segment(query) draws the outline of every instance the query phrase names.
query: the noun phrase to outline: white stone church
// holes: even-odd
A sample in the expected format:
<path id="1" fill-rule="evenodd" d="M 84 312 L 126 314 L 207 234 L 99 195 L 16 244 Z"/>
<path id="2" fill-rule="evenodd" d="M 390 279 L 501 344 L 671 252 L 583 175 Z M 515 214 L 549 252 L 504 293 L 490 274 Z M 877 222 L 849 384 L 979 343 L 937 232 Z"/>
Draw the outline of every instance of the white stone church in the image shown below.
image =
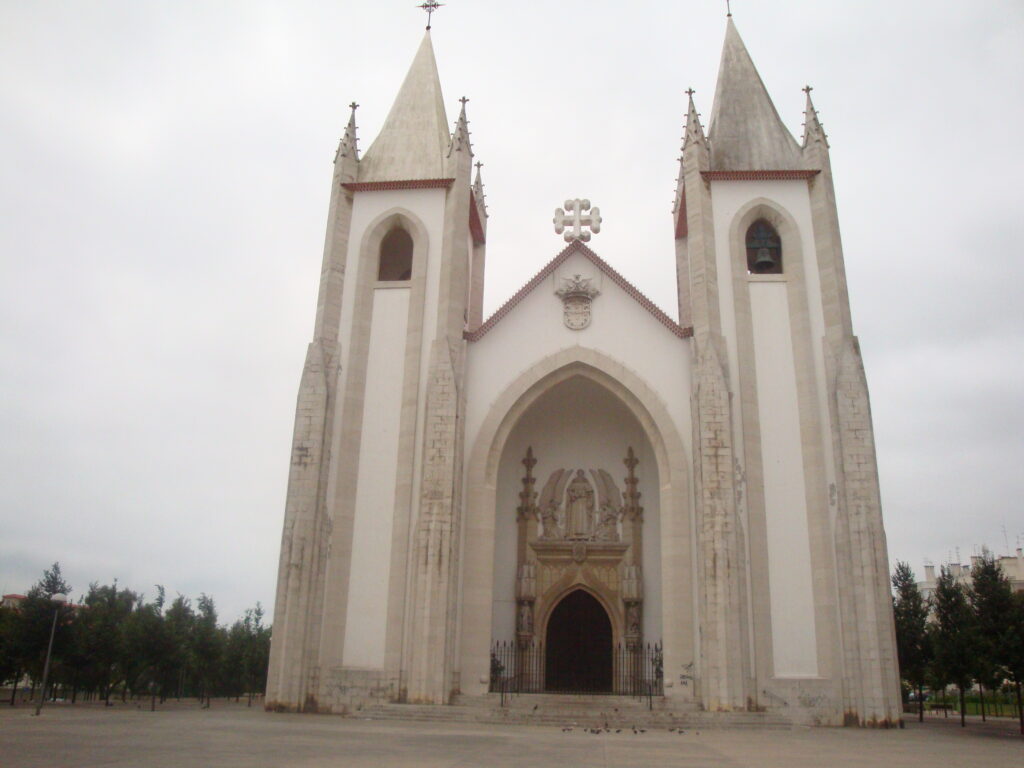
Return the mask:
<path id="1" fill-rule="evenodd" d="M 428 30 L 378 137 L 360 157 L 354 111 L 336 155 L 315 326 L 300 383 L 284 524 L 267 697 L 267 708 L 341 713 L 374 702 L 451 703 L 453 699 L 515 693 L 644 694 L 663 697 L 676 711 L 778 711 L 800 723 L 890 725 L 900 718 L 897 664 L 871 415 L 862 361 L 851 319 L 827 140 L 808 94 L 802 143 L 785 129 L 733 23 L 729 18 L 709 129 L 704 132 L 691 94 L 674 209 L 678 322 L 660 310 L 586 244 L 601 218 L 588 201 L 567 200 L 554 219 L 569 244 L 490 318 L 482 317 L 487 221 L 479 169 L 475 177 L 464 103 L 451 133 Z"/>

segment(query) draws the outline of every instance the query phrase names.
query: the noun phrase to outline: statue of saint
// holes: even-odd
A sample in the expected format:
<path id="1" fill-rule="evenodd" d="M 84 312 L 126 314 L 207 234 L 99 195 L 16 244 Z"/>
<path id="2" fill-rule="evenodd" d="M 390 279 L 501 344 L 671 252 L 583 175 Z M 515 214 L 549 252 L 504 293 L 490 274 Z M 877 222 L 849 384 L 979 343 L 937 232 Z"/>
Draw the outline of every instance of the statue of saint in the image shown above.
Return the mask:
<path id="1" fill-rule="evenodd" d="M 540 515 L 542 526 L 541 539 L 558 539 L 560 535 L 558 521 L 558 510 L 557 503 L 552 502 L 551 504 L 541 509 Z"/>
<path id="2" fill-rule="evenodd" d="M 575 476 L 568 486 L 567 495 L 566 535 L 570 538 L 584 538 L 589 536 L 592 528 L 594 504 L 594 492 L 582 469 L 578 469 Z"/>
<path id="3" fill-rule="evenodd" d="M 532 633 L 533 631 L 532 613 L 530 605 L 525 602 L 520 604 L 518 619 L 518 632 L 523 633 Z"/>

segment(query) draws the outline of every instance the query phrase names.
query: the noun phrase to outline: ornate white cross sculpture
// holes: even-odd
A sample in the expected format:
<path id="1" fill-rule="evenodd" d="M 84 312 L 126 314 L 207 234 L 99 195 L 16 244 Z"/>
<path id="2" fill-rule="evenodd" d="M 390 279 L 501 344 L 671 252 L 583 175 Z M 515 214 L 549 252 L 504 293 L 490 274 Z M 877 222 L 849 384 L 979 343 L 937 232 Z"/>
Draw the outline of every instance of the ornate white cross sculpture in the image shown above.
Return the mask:
<path id="1" fill-rule="evenodd" d="M 564 234 L 565 242 L 571 242 L 576 239 L 586 242 L 590 240 L 592 233 L 599 233 L 602 219 L 598 207 L 591 208 L 591 202 L 587 199 L 574 199 L 564 201 L 565 209 L 556 208 L 553 221 L 556 234 Z M 587 232 L 582 229 L 587 226 L 592 232 Z"/>

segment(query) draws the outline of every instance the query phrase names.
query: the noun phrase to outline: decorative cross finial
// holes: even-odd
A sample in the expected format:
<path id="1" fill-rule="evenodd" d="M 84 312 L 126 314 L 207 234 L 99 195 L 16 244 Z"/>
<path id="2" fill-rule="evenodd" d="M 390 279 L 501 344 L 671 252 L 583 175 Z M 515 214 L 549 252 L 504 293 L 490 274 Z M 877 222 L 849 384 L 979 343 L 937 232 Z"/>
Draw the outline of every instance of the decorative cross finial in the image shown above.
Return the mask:
<path id="1" fill-rule="evenodd" d="M 810 91 L 814 90 L 812 89 L 814 88 L 809 85 L 805 85 L 805 87 L 801 89 L 804 93 L 809 95 Z"/>
<path id="2" fill-rule="evenodd" d="M 462 105 L 462 108 L 464 111 L 465 107 L 466 103 L 467 103 L 471 100 L 464 96 L 459 99 L 459 100 Z"/>
<path id="3" fill-rule="evenodd" d="M 572 199 L 564 201 L 565 209 L 560 208 L 556 209 L 553 221 L 557 235 L 564 233 L 565 242 L 571 242 L 576 239 L 586 242 L 590 240 L 591 233 L 599 233 L 602 220 L 599 210 L 596 206 L 592 208 L 589 199 Z M 588 227 L 592 232 L 583 231 L 584 227 Z"/>
<path id="4" fill-rule="evenodd" d="M 483 165 L 483 163 L 479 161 L 478 161 L 474 164 L 477 169 L 478 173 L 479 171 L 479 170 Z"/>
<path id="5" fill-rule="evenodd" d="M 428 16 L 428 23 L 426 28 L 429 32 L 431 28 L 432 13 L 445 4 L 443 3 L 436 2 L 436 0 L 427 0 L 427 1 L 418 6 L 419 7 L 427 12 Z"/>
<path id="6" fill-rule="evenodd" d="M 349 106 L 352 111 L 355 111 L 360 105 L 353 101 Z"/>
<path id="7" fill-rule="evenodd" d="M 688 96 L 688 97 L 692 99 L 692 97 L 695 93 L 696 92 L 692 87 L 688 88 L 685 92 Z"/>

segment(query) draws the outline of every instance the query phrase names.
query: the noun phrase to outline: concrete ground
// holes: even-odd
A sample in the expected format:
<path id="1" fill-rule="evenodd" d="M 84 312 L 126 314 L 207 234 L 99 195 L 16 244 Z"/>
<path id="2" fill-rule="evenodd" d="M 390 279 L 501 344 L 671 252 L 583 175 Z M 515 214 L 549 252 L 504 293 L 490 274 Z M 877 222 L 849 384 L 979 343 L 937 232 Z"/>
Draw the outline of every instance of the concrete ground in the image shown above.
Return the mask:
<path id="1" fill-rule="evenodd" d="M 877 731 L 855 729 L 715 730 L 680 734 L 660 731 L 590 734 L 577 729 L 568 733 L 554 727 L 372 721 L 329 716 L 272 714 L 219 700 L 205 712 L 194 705 L 169 706 L 154 712 L 123 704 L 108 708 L 93 705 L 47 706 L 37 719 L 30 708 L 0 705 L 0 766 L 5 768 L 121 766 L 144 767 L 291 768 L 420 766 L 424 768 L 478 766 L 489 768 L 549 766 L 560 768 L 614 766 L 622 768 L 651 766 L 792 768 L 796 766 L 857 767 L 1024 765 L 1024 741 L 1014 720 L 971 720 L 963 730 L 956 719 L 930 718 L 922 725 L 910 720 L 905 730 Z"/>

